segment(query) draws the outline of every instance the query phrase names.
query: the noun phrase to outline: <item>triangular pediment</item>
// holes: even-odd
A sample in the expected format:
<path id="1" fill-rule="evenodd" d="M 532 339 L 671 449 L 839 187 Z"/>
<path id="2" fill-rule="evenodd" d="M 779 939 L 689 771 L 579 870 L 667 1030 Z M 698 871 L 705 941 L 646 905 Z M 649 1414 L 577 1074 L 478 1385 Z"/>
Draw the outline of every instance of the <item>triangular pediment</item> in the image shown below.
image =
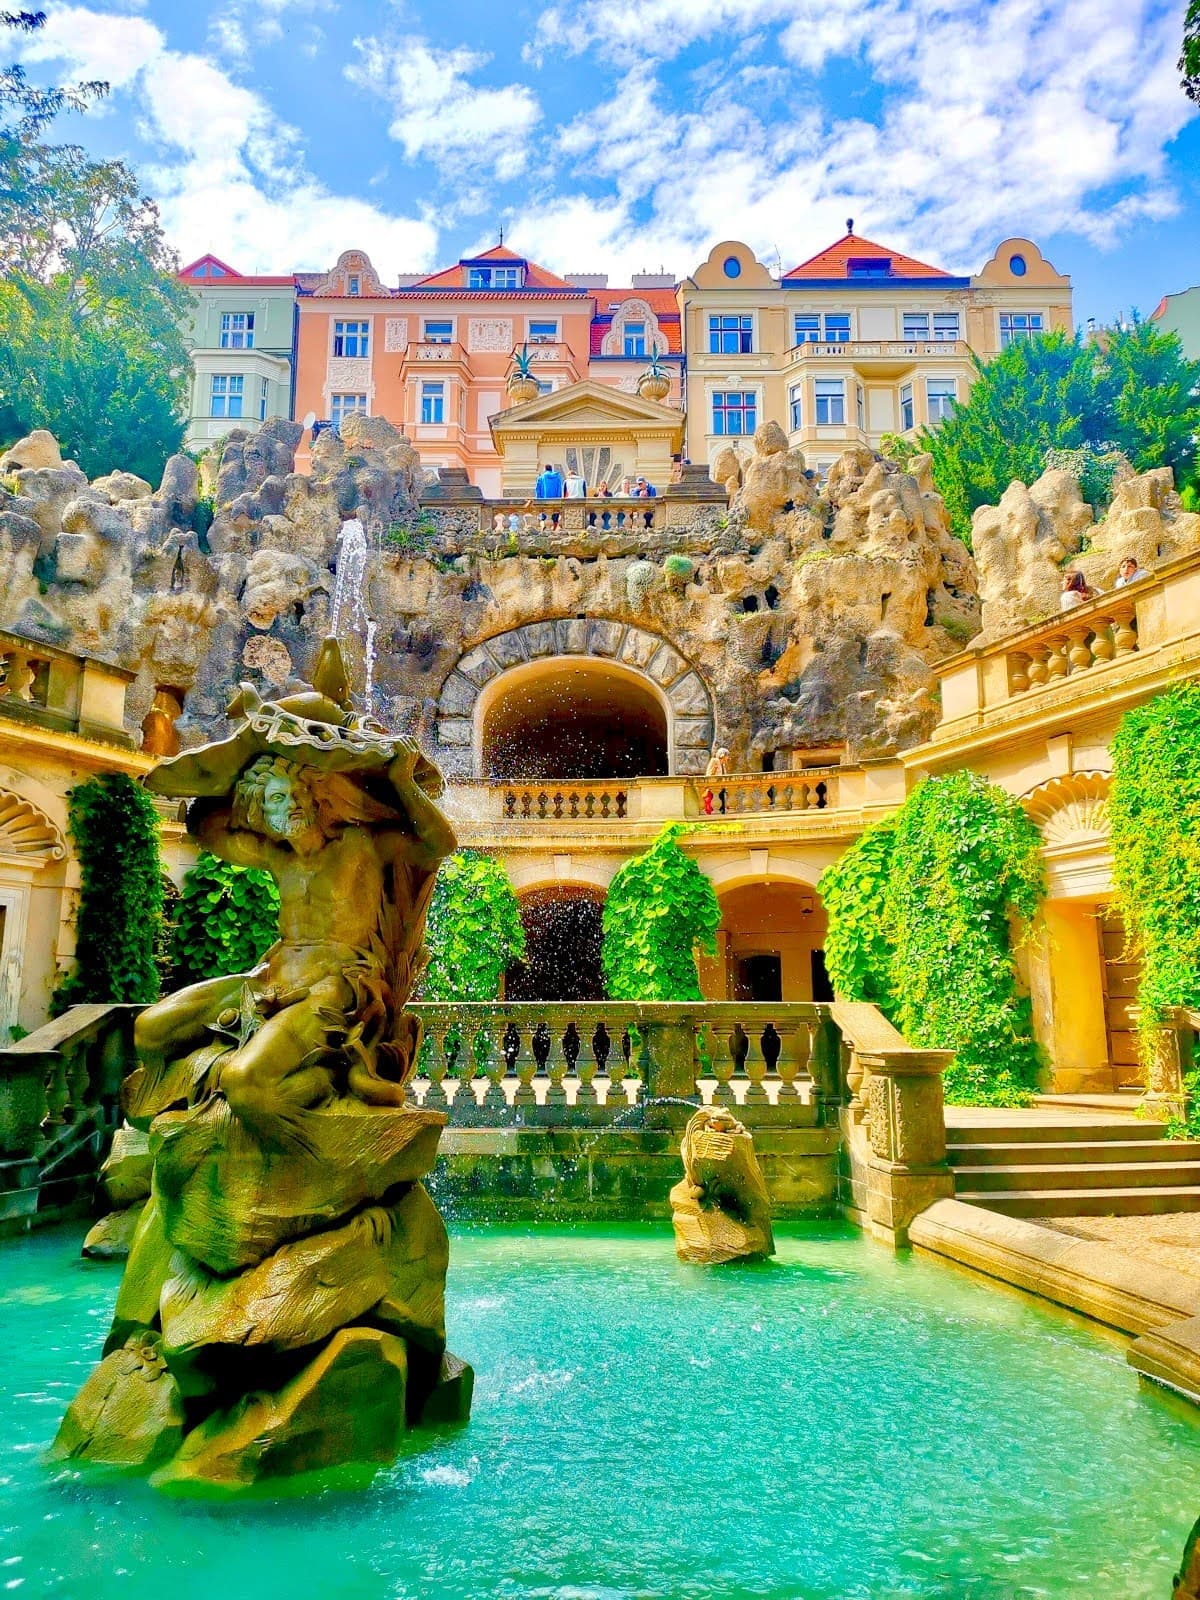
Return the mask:
<path id="1" fill-rule="evenodd" d="M 492 431 L 498 442 L 509 432 L 527 433 L 531 429 L 545 428 L 555 431 L 561 426 L 593 429 L 683 428 L 683 415 L 679 409 L 587 379 L 508 408 L 494 415 L 491 420 Z"/>

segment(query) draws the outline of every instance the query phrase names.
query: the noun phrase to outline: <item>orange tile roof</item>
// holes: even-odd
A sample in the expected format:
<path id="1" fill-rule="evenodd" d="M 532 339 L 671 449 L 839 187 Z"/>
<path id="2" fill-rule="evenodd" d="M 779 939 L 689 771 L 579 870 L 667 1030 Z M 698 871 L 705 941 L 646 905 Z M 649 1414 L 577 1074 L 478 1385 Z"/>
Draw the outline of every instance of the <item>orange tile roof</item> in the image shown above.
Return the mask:
<path id="1" fill-rule="evenodd" d="M 489 263 L 514 264 L 524 263 L 526 268 L 524 288 L 541 289 L 560 289 L 568 293 L 582 295 L 591 291 L 581 290 L 533 262 L 517 254 L 505 246 L 498 245 L 478 255 L 461 258 L 459 262 L 422 279 L 402 292 L 418 293 L 425 289 L 459 288 L 466 292 L 485 292 L 489 291 L 466 291 L 462 275 L 463 264 Z M 509 289 L 506 293 L 521 293 Z"/>
<path id="2" fill-rule="evenodd" d="M 891 263 L 891 278 L 948 278 L 952 275 L 939 268 L 849 233 L 835 243 L 783 275 L 784 279 L 850 279 L 849 265 L 850 261 L 888 259 Z"/>
<path id="3" fill-rule="evenodd" d="M 682 331 L 678 303 L 673 288 L 630 288 L 593 289 L 597 304 L 597 313 L 591 325 L 591 354 L 599 357 L 604 338 L 612 323 L 616 308 L 631 298 L 645 303 L 653 313 L 667 341 L 667 355 L 682 354 Z"/>

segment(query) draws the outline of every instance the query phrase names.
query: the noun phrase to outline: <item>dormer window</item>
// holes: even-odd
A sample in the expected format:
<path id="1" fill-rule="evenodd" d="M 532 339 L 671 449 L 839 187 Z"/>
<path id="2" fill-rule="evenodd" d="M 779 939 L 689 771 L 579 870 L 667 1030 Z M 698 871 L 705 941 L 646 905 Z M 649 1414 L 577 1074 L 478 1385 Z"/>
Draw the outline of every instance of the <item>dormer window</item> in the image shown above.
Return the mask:
<path id="1" fill-rule="evenodd" d="M 523 269 L 517 265 L 492 266 L 486 265 L 471 265 L 466 268 L 466 287 L 470 289 L 516 289 L 521 287 Z"/>
<path id="2" fill-rule="evenodd" d="M 361 280 L 359 274 L 351 274 L 348 279 L 348 293 L 352 296 L 358 296 L 361 291 Z"/>
<path id="3" fill-rule="evenodd" d="M 856 279 L 871 278 L 887 278 L 891 276 L 892 268 L 892 261 L 890 257 L 871 257 L 869 258 L 850 258 L 847 262 L 847 277 Z"/>

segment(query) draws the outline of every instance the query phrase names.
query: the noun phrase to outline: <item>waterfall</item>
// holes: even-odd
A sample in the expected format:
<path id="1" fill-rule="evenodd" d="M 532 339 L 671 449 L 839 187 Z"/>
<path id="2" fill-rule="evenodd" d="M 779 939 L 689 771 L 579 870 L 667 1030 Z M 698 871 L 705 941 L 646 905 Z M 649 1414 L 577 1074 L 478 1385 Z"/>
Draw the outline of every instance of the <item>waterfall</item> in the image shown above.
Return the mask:
<path id="1" fill-rule="evenodd" d="M 368 615 L 365 596 L 368 553 L 368 541 L 361 521 L 356 518 L 343 523 L 339 548 L 335 564 L 335 580 L 330 627 L 331 635 L 341 638 L 344 618 L 345 633 L 359 635 L 363 639 L 365 664 L 364 709 L 368 715 L 373 714 L 376 623 Z"/>

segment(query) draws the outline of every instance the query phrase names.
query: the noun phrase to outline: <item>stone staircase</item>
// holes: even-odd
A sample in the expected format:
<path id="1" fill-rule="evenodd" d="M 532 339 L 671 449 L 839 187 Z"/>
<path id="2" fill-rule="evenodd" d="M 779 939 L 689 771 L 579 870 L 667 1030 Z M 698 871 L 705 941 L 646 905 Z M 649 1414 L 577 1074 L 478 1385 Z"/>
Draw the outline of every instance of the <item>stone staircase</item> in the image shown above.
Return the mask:
<path id="1" fill-rule="evenodd" d="M 1129 1216 L 1200 1210 L 1200 1141 L 1167 1141 L 1160 1123 L 1134 1117 L 1128 1111 L 1069 1105 L 1062 1096 L 1050 1103 L 1019 1111 L 948 1107 L 946 1112 L 948 1151 L 958 1200 L 1012 1216 L 1029 1218 L 1067 1216 Z"/>

